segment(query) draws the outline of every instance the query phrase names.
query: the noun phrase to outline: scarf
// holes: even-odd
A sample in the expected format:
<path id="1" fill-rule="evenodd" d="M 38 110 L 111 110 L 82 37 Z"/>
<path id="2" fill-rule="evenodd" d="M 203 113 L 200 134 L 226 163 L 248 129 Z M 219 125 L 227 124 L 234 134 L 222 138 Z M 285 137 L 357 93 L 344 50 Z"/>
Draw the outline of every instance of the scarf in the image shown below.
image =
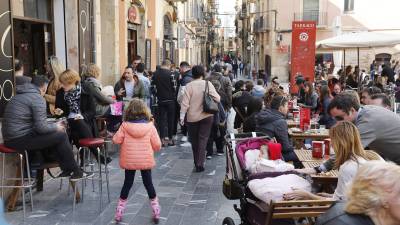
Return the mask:
<path id="1" fill-rule="evenodd" d="M 64 94 L 64 98 L 66 102 L 69 107 L 70 113 L 80 114 L 80 103 L 81 91 L 81 87 L 82 86 L 78 85 L 73 89 L 72 89 Z"/>

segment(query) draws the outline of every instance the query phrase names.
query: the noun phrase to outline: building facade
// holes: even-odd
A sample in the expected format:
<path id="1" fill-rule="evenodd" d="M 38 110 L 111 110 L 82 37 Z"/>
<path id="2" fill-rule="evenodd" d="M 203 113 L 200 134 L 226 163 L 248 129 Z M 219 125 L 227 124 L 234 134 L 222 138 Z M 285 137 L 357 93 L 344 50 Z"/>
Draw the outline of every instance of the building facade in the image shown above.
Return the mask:
<path id="1" fill-rule="evenodd" d="M 255 70 L 263 70 L 269 75 L 277 76 L 283 81 L 287 81 L 290 74 L 290 59 L 292 22 L 301 20 L 316 21 L 317 27 L 317 41 L 323 40 L 344 33 L 353 32 L 372 31 L 400 33 L 400 24 L 395 22 L 400 19 L 400 14 L 396 13 L 396 9 L 400 6 L 400 2 L 395 0 L 384 0 L 380 2 L 372 1 L 348 0 L 243 0 L 242 6 L 238 11 L 243 25 L 240 31 L 246 33 L 251 30 L 250 38 L 247 39 L 242 35 L 241 43 L 250 47 L 252 65 Z M 360 68 L 369 70 L 369 65 L 373 60 L 386 61 L 399 58 L 399 49 L 395 48 L 381 48 L 375 49 L 361 50 L 360 57 Z M 346 58 L 346 65 L 357 65 L 357 54 L 355 50 L 347 50 L 344 57 L 343 52 L 323 51 L 317 51 L 316 59 L 316 63 L 331 62 L 336 66 L 336 70 L 343 65 L 343 58 Z M 247 14 L 245 13 L 248 7 L 256 9 Z M 241 51 L 246 55 L 244 45 Z M 250 24 L 251 28 L 246 27 L 245 24 Z"/>

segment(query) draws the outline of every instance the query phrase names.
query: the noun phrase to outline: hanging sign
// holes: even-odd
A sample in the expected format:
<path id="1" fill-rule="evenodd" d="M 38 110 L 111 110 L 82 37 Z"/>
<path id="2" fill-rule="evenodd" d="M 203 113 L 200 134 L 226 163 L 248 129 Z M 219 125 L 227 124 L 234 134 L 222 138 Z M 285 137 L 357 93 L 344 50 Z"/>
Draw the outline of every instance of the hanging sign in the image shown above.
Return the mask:
<path id="1" fill-rule="evenodd" d="M 128 21 L 131 23 L 137 24 L 141 24 L 141 21 L 138 7 L 135 5 L 131 5 L 133 6 L 129 7 L 128 12 Z"/>
<path id="2" fill-rule="evenodd" d="M 306 80 L 313 81 L 314 79 L 315 53 L 316 31 L 316 25 L 315 21 L 293 21 L 292 24 L 292 34 L 291 67 L 291 79 L 290 77 L 291 85 L 291 93 L 297 93 L 297 88 L 295 84 L 295 79 L 298 75 L 302 75 Z"/>

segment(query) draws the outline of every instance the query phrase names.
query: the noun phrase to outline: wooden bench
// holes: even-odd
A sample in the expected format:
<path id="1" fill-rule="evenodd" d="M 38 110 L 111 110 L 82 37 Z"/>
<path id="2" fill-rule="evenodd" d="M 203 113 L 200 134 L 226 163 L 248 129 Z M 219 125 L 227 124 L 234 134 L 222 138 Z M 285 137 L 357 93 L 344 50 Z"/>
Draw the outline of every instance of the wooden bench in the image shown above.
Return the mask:
<path id="1" fill-rule="evenodd" d="M 333 200 L 303 200 L 297 201 L 271 201 L 269 207 L 267 219 L 265 225 L 273 225 L 272 222 L 273 219 L 293 219 L 306 218 L 311 222 L 308 224 L 312 224 L 315 222 L 315 218 L 326 212 L 335 201 Z"/>

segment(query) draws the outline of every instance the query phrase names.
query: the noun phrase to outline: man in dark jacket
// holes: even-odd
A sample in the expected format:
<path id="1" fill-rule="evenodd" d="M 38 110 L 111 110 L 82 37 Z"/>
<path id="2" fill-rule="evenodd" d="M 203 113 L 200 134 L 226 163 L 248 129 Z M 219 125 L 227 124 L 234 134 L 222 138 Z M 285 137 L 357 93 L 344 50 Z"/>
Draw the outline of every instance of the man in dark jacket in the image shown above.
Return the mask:
<path id="1" fill-rule="evenodd" d="M 157 95 L 158 102 L 160 115 L 159 121 L 160 135 L 164 145 L 174 146 L 175 144 L 173 140 L 174 132 L 174 123 L 178 121 L 175 120 L 176 114 L 175 116 L 176 105 L 175 107 L 176 97 L 176 92 L 174 82 L 174 75 L 170 72 L 171 64 L 170 60 L 164 60 L 162 64 L 160 69 L 155 72 L 153 76 L 152 81 L 155 86 L 157 91 L 156 95 Z M 165 128 L 167 128 L 168 132 L 165 132 Z"/>
<path id="2" fill-rule="evenodd" d="M 232 106 L 232 84 L 230 78 L 222 75 L 222 69 L 220 65 L 216 64 L 213 69 L 213 71 L 208 79 L 210 81 L 216 80 L 217 82 L 218 80 L 221 85 L 221 92 L 225 93 L 226 99 L 221 99 L 223 105 L 225 110 L 228 111 L 229 111 Z"/>
<path id="3" fill-rule="evenodd" d="M 180 68 L 179 68 L 181 76 L 180 82 L 180 86 L 186 86 L 189 82 L 193 81 L 193 77 L 191 69 L 189 63 L 185 61 L 184 61 L 180 63 Z"/>
<path id="4" fill-rule="evenodd" d="M 236 113 L 235 119 L 234 122 L 234 128 L 236 129 L 241 127 L 243 122 L 245 119 L 247 114 L 246 109 L 250 101 L 252 96 L 251 95 L 245 88 L 245 83 L 242 81 L 244 80 L 240 80 L 235 83 L 235 93 L 233 94 L 232 101 L 232 106 L 233 106 Z"/>
<path id="5" fill-rule="evenodd" d="M 23 62 L 21 60 L 17 59 L 14 60 L 15 81 L 17 86 L 22 85 L 25 83 L 29 83 L 31 82 L 31 78 L 27 76 L 24 76 L 24 69 Z"/>
<path id="6" fill-rule="evenodd" d="M 390 82 L 395 83 L 395 79 L 394 78 L 395 74 L 392 68 L 389 66 L 385 64 L 384 65 L 383 63 L 382 68 L 381 76 L 385 76 L 387 77 L 387 81 L 388 83 Z"/>
<path id="7" fill-rule="evenodd" d="M 25 83 L 23 88 L 17 90 L 17 95 L 13 97 L 7 105 L 4 112 L 2 127 L 2 132 L 5 144 L 7 147 L 15 149 L 20 152 L 26 151 L 33 151 L 45 149 L 54 149 L 63 173 L 59 176 L 67 176 L 71 175 L 71 179 L 79 179 L 87 175 L 76 164 L 70 143 L 64 127 L 61 123 L 47 123 L 46 103 L 43 97 L 47 88 L 48 80 L 43 76 L 36 76 L 32 79 L 32 83 Z"/>
<path id="8" fill-rule="evenodd" d="M 271 102 L 270 108 L 266 108 L 256 115 L 256 131 L 262 132 L 266 134 L 272 138 L 276 138 L 277 142 L 282 145 L 282 155 L 285 161 L 293 161 L 295 167 L 297 168 L 302 167 L 301 163 L 295 153 L 292 145 L 289 140 L 287 123 L 285 119 L 286 115 L 288 111 L 288 100 L 283 96 L 275 96 Z"/>

